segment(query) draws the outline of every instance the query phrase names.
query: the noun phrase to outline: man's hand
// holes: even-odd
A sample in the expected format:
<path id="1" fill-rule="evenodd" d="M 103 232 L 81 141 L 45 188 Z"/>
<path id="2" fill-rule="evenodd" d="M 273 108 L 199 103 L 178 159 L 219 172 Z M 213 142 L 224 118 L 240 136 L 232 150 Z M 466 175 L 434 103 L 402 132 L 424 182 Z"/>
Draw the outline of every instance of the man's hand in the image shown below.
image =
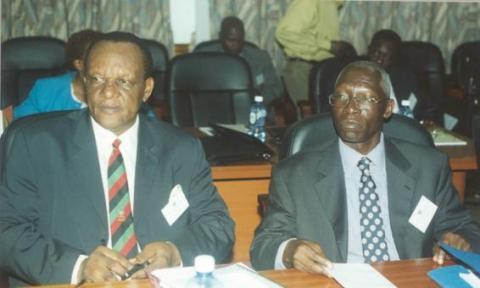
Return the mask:
<path id="1" fill-rule="evenodd" d="M 336 56 L 336 57 L 347 58 L 351 57 L 355 57 L 357 55 L 352 54 L 353 52 L 350 46 L 347 42 L 343 41 L 331 41 L 331 45 L 330 52 Z"/>
<path id="2" fill-rule="evenodd" d="M 137 279 L 146 277 L 146 271 L 150 271 L 161 268 L 179 266 L 181 262 L 181 258 L 180 253 L 175 245 L 169 242 L 154 242 L 145 246 L 141 253 L 138 254 L 135 258 L 130 261 L 133 264 L 144 264 L 146 268 L 145 269 L 134 274 L 131 278 Z"/>
<path id="3" fill-rule="evenodd" d="M 331 263 L 326 257 L 320 245 L 314 242 L 306 240 L 291 240 L 287 245 L 282 258 L 284 265 L 288 268 L 295 268 L 299 270 L 314 274 L 322 274 L 327 276 L 332 277 L 329 271 L 332 267 Z"/>
<path id="4" fill-rule="evenodd" d="M 79 273 L 80 277 L 79 282 L 99 282 L 118 281 L 120 276 L 125 274 L 132 265 L 124 256 L 117 252 L 104 246 L 98 246 L 82 264 Z"/>
<path id="5" fill-rule="evenodd" d="M 450 232 L 446 232 L 442 237 L 440 241 L 445 243 L 453 247 L 464 251 L 468 251 L 472 249 L 470 245 L 464 238 L 457 234 Z M 443 250 L 437 245 L 435 245 L 433 251 L 433 261 L 440 265 L 444 263 L 445 259 L 449 259 L 449 257 L 444 250 Z"/>

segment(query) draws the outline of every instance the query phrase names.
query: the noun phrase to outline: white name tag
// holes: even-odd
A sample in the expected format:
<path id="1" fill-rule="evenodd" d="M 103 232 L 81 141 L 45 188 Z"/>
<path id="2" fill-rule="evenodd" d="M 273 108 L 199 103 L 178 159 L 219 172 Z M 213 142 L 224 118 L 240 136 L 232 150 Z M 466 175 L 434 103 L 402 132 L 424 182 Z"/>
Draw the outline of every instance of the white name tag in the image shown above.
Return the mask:
<path id="1" fill-rule="evenodd" d="M 265 80 L 263 74 L 258 74 L 256 77 L 256 85 L 258 86 L 264 83 Z"/>
<path id="2" fill-rule="evenodd" d="M 409 223 L 410 223 L 420 231 L 424 234 L 428 227 L 438 207 L 434 203 L 424 196 L 422 196 L 415 209 L 409 219 Z"/>
<path id="3" fill-rule="evenodd" d="M 186 198 L 183 192 L 181 185 L 177 184 L 173 188 L 170 193 L 169 200 L 165 207 L 161 210 L 166 220 L 170 226 L 184 213 L 189 206 L 188 200 Z"/>

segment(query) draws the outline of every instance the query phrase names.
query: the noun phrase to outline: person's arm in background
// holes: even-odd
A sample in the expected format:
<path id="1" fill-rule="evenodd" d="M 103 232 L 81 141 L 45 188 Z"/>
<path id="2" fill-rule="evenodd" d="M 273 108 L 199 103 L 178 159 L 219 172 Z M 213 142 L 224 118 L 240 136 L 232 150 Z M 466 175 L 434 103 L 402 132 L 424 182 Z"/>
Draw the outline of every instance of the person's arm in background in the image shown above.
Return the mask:
<path id="1" fill-rule="evenodd" d="M 259 85 L 265 100 L 263 101 L 268 105 L 273 100 L 277 98 L 281 98 L 284 94 L 283 87 L 282 83 L 272 62 L 272 60 L 267 51 L 260 50 L 259 58 L 257 64 L 259 67 L 259 74 L 253 76 L 253 77 L 262 79 L 253 79 L 257 86 L 259 81 L 263 82 Z"/>
<path id="2" fill-rule="evenodd" d="M 42 96 L 45 92 L 43 87 L 42 80 L 37 80 L 34 85 L 30 91 L 28 95 L 20 105 L 14 108 L 13 113 L 13 118 L 16 119 L 30 115 L 40 113 L 41 111 L 39 107 Z"/>

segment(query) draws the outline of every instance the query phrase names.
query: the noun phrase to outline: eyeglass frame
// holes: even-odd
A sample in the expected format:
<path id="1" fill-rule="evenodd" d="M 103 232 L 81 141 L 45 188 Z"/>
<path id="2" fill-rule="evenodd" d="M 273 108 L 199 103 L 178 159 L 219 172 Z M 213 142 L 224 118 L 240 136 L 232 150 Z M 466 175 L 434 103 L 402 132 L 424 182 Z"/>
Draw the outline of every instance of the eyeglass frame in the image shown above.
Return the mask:
<path id="1" fill-rule="evenodd" d="M 386 99 L 384 98 L 376 98 L 369 96 L 353 96 L 351 97 L 344 94 L 337 94 L 333 93 L 329 95 L 328 100 L 330 105 L 332 106 L 337 105 L 334 103 L 340 99 L 334 100 L 333 98 L 338 95 L 339 96 L 343 97 L 344 96 L 348 97 L 348 99 L 345 103 L 340 105 L 340 107 L 345 107 L 349 105 L 352 98 L 353 99 L 357 107 L 363 107 L 361 108 L 369 107 L 374 104 L 378 104 L 384 100 Z M 360 102 L 358 99 L 360 98 L 358 97 L 363 98 L 365 99 Z"/>

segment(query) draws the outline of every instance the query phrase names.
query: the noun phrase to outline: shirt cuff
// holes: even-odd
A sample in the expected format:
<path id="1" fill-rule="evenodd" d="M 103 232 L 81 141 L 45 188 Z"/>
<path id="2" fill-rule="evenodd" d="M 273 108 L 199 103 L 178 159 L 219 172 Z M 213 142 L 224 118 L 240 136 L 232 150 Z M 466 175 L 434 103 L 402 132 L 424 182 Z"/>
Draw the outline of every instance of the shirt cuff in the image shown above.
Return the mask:
<path id="1" fill-rule="evenodd" d="M 274 268 L 276 270 L 282 270 L 286 269 L 286 268 L 283 262 L 283 255 L 285 251 L 287 245 L 290 241 L 298 239 L 296 238 L 291 238 L 282 242 L 279 247 L 277 251 L 275 259 Z"/>
<path id="2" fill-rule="evenodd" d="M 76 263 L 75 263 L 71 277 L 71 279 L 70 283 L 73 285 L 77 285 L 79 281 L 78 282 L 79 277 L 78 273 L 82 271 L 79 271 L 79 270 L 83 261 L 87 259 L 89 257 L 86 255 L 80 255 L 77 259 Z"/>

